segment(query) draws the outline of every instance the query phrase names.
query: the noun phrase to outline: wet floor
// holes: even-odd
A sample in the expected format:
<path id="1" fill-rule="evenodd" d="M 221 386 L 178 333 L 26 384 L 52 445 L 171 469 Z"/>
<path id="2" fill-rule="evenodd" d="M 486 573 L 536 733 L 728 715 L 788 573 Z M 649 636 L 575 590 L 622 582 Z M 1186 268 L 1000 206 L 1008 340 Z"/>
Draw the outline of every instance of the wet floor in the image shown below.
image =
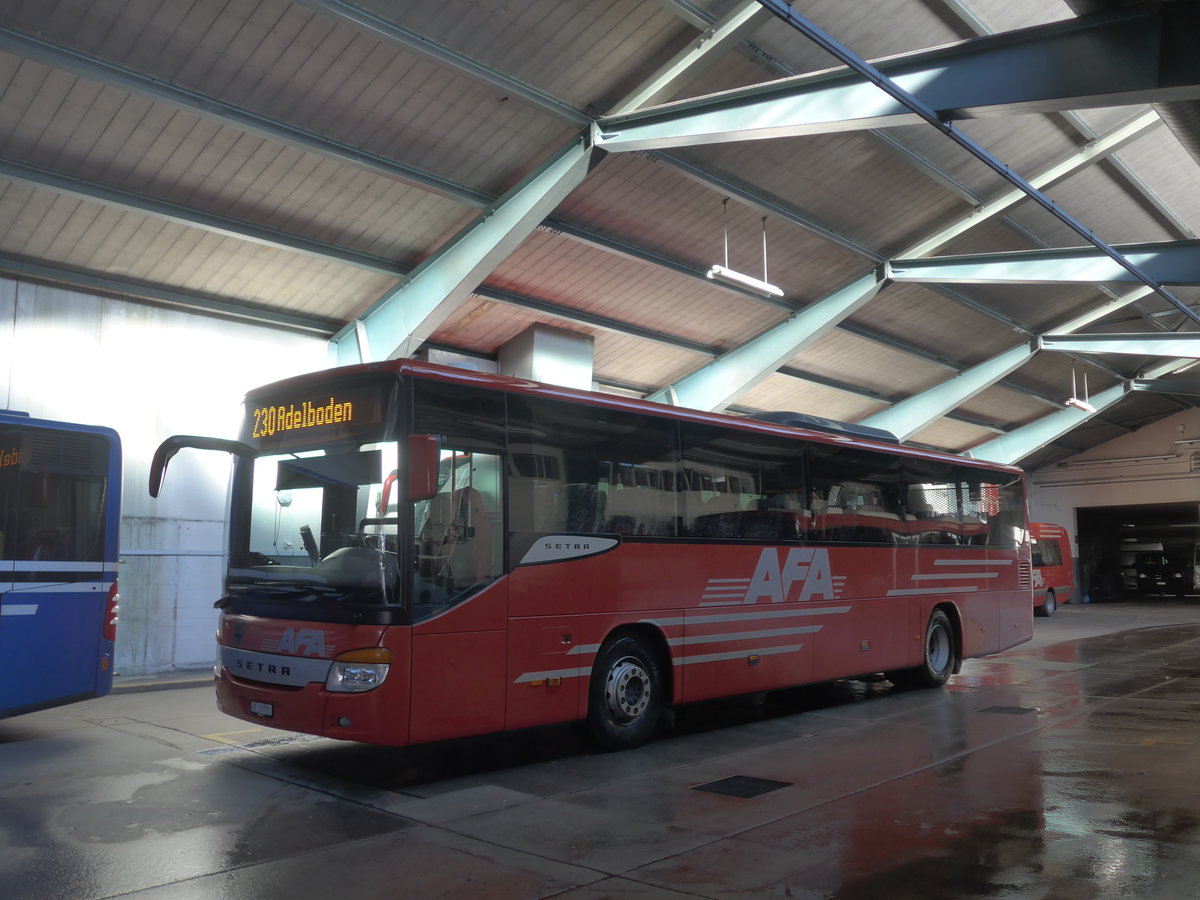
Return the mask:
<path id="1" fill-rule="evenodd" d="M 209 685 L 120 693 L 76 706 L 0 721 L 0 894 L 5 900 L 55 898 L 381 898 L 839 898 L 1200 898 L 1200 631 L 1200 604 L 1065 606 L 1052 620 L 1037 620 L 1035 641 L 992 659 L 970 662 L 945 690 L 898 692 L 885 682 L 839 684 L 681 710 L 673 732 L 634 752 L 599 754 L 570 726 L 406 750 L 353 745 L 258 728 L 216 713 Z"/>

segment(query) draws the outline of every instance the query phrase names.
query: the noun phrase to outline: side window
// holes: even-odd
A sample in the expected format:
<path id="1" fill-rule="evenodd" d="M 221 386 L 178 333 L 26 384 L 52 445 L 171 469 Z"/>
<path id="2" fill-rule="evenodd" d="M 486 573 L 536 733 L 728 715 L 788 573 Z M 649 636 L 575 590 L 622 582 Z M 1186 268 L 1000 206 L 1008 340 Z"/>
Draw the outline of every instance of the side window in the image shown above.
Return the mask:
<path id="1" fill-rule="evenodd" d="M 1035 540 L 1032 545 L 1032 566 L 1038 567 L 1062 566 L 1062 555 L 1058 543 L 1053 540 Z"/>
<path id="2" fill-rule="evenodd" d="M 682 468 L 680 473 L 681 509 L 684 535 L 706 538 L 775 541 L 803 540 L 809 536 L 811 515 L 806 496 L 804 475 L 805 445 L 799 441 L 768 435 L 687 424 L 682 426 Z"/>
<path id="3" fill-rule="evenodd" d="M 813 510 L 814 537 L 820 540 L 861 543 L 890 543 L 906 540 L 907 533 L 902 496 L 899 458 L 876 452 L 814 443 L 810 449 L 810 505 Z"/>
<path id="4" fill-rule="evenodd" d="M 919 543 L 938 544 L 958 544 L 963 542 L 961 493 L 956 474 L 957 467 L 952 464 L 933 461 L 906 460 L 904 464 L 906 529 L 909 539 Z"/>
<path id="5" fill-rule="evenodd" d="M 905 463 L 905 510 L 909 536 L 922 543 L 941 543 L 1014 548 L 1022 541 L 1025 527 L 1024 494 L 1020 476 L 999 476 L 994 472 L 938 462 L 910 460 Z"/>
<path id="6" fill-rule="evenodd" d="M 982 470 L 962 468 L 959 475 L 963 501 L 964 535 L 967 543 L 1009 549 L 1014 549 L 1021 544 L 1026 533 L 1026 522 L 1023 483 L 1020 475 L 1008 476 Z"/>
<path id="7" fill-rule="evenodd" d="M 13 430 L 0 434 L 0 505 L 0 558 L 11 559 L 97 562 L 103 558 L 105 534 L 104 507 L 106 496 L 107 443 L 94 436 L 35 429 Z"/>
<path id="8" fill-rule="evenodd" d="M 648 415 L 579 404 L 510 396 L 510 437 L 509 456 L 510 526 L 515 532 L 612 533 L 629 536 L 674 536 L 677 532 L 676 498 L 678 475 L 675 423 Z"/>
<path id="9" fill-rule="evenodd" d="M 414 503 L 414 531 L 416 535 L 417 553 L 414 586 L 414 620 L 423 613 L 434 613 L 475 593 L 499 576 L 503 570 L 503 519 L 500 501 L 501 471 L 500 457 L 494 454 L 444 449 L 439 470 L 439 489 L 434 498 Z"/>
<path id="10" fill-rule="evenodd" d="M 416 557 L 413 575 L 412 611 L 414 623 L 476 594 L 504 572 L 504 503 L 505 399 L 502 393 L 470 390 L 459 385 L 419 380 L 413 384 L 413 430 L 418 433 L 439 435 L 443 441 L 436 496 L 411 504 Z"/>

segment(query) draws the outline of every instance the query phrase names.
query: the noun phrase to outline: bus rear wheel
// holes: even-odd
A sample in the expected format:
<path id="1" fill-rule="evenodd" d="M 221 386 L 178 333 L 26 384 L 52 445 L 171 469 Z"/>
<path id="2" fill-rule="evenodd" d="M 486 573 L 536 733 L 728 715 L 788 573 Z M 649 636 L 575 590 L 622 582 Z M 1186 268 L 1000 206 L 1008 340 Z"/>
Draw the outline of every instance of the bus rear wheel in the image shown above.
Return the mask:
<path id="1" fill-rule="evenodd" d="M 932 612 L 925 631 L 923 661 L 919 666 L 888 673 L 887 678 L 899 687 L 932 688 L 944 685 L 955 670 L 958 661 L 954 628 L 945 612 L 939 609 Z"/>
<path id="2" fill-rule="evenodd" d="M 642 638 L 626 634 L 608 642 L 601 648 L 592 672 L 589 690 L 588 722 L 591 733 L 601 746 L 609 750 L 622 750 L 642 745 L 653 735 L 663 709 L 664 680 L 659 657 Z"/>
<path id="3" fill-rule="evenodd" d="M 1053 590 L 1048 590 L 1045 596 L 1044 603 L 1034 609 L 1035 615 L 1042 617 L 1049 617 L 1053 615 L 1057 607 L 1056 598 Z"/>

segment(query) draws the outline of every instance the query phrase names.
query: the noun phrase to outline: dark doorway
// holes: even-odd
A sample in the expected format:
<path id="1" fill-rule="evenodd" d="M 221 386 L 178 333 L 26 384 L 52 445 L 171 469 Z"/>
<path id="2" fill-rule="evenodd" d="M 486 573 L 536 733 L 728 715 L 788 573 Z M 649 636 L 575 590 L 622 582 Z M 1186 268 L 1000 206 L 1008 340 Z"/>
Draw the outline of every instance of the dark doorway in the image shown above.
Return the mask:
<path id="1" fill-rule="evenodd" d="M 1080 584 L 1093 602 L 1142 596 L 1165 597 L 1200 596 L 1200 587 L 1196 584 L 1197 546 L 1200 542 L 1200 504 L 1193 502 L 1132 506 L 1079 508 L 1077 514 Z"/>

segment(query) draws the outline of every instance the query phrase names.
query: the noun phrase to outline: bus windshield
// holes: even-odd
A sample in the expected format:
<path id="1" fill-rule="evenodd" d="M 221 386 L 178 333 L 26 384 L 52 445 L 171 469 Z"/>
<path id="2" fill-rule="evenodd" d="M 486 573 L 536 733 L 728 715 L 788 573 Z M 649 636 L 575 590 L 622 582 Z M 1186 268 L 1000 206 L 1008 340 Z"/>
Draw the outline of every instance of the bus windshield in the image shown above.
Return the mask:
<path id="1" fill-rule="evenodd" d="M 228 585 L 231 595 L 253 594 L 266 598 L 327 608 L 344 607 L 344 618 L 356 619 L 353 608 L 365 606 L 397 607 L 403 598 L 397 576 L 400 520 L 380 507 L 400 465 L 398 443 L 391 441 L 258 457 L 240 462 L 250 475 L 238 478 L 237 496 L 249 498 L 249 519 L 244 528 L 235 531 Z"/>

